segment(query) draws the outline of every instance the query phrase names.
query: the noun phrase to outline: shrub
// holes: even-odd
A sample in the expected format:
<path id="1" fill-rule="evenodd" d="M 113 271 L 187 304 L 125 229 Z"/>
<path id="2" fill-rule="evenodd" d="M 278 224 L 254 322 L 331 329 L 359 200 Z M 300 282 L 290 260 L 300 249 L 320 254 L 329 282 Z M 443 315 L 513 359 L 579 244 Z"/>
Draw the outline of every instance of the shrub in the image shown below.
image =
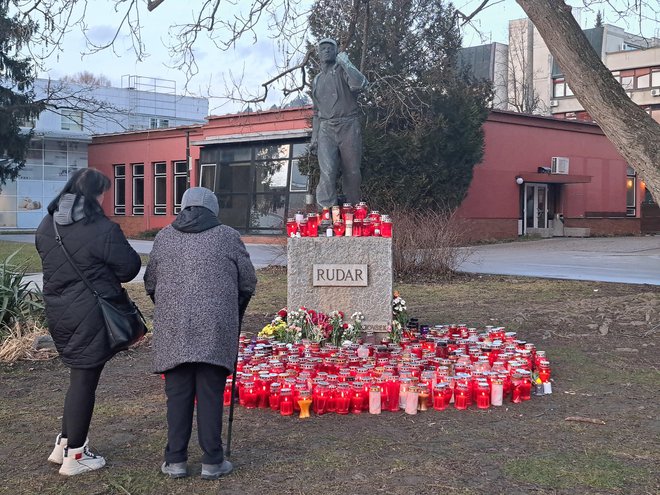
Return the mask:
<path id="1" fill-rule="evenodd" d="M 13 253 L 4 260 L 0 266 L 0 342 L 15 331 L 16 325 L 28 324 L 28 322 L 41 322 L 43 318 L 43 299 L 41 290 L 34 282 L 25 280 L 26 272 L 25 264 L 14 265 L 12 261 L 20 250 Z"/>
<path id="2" fill-rule="evenodd" d="M 451 279 L 459 265 L 469 256 L 469 252 L 462 247 L 466 239 L 460 224 L 454 214 L 454 210 L 417 210 L 410 208 L 395 208 L 392 213 L 394 230 L 393 235 L 393 265 L 395 276 L 399 279 L 410 279 L 414 276 L 424 279 Z"/>

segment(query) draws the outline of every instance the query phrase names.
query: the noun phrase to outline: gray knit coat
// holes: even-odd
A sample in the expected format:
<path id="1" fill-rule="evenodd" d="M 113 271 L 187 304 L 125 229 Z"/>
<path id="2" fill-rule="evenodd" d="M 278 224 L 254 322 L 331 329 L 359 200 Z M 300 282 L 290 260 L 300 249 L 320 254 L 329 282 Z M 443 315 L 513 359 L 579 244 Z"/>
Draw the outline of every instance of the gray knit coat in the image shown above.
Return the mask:
<path id="1" fill-rule="evenodd" d="M 221 225 L 196 233 L 178 231 L 170 225 L 159 232 L 156 236 L 144 278 L 146 291 L 154 298 L 155 304 L 153 341 L 154 372 L 162 373 L 184 363 L 207 363 L 222 366 L 231 372 L 234 366 L 237 351 L 239 327 L 239 315 L 238 302 L 239 292 L 253 294 L 256 284 L 256 274 L 248 253 L 237 231 L 229 227 Z"/>

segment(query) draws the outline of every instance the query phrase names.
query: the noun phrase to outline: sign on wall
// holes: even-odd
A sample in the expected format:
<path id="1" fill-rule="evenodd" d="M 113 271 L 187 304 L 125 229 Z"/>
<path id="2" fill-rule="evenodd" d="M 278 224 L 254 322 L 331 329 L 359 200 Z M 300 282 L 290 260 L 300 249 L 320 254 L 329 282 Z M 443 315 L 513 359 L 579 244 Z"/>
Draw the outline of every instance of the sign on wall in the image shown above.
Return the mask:
<path id="1" fill-rule="evenodd" d="M 312 286 L 368 286 L 368 268 L 367 264 L 313 264 L 312 269 L 313 269 Z"/>

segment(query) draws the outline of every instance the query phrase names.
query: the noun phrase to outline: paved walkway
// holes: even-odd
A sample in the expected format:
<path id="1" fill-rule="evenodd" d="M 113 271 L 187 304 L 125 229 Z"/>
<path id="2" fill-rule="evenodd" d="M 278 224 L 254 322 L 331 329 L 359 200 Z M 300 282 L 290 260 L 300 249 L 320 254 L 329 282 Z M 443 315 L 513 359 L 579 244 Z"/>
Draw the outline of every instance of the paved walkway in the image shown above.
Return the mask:
<path id="1" fill-rule="evenodd" d="M 467 248 L 471 253 L 468 259 L 459 267 L 463 272 L 529 276 L 549 278 L 660 285 L 660 236 L 601 238 L 556 238 L 532 241 L 524 241 L 489 245 Z"/>
<path id="2" fill-rule="evenodd" d="M 469 255 L 459 268 L 461 272 L 527 276 L 549 278 L 660 285 L 660 236 L 601 238 L 555 238 L 542 240 L 513 242 L 464 248 Z M 245 244 L 256 269 L 272 265 L 286 265 L 286 247 L 263 244 Z M 140 254 L 147 254 L 151 251 L 152 241 L 130 240 L 133 246 Z M 0 236 L 0 240 L 20 242 L 34 242 L 34 236 L 27 234 Z M 34 280 L 41 283 L 41 275 L 35 275 Z M 142 280 L 142 271 L 136 280 Z"/>

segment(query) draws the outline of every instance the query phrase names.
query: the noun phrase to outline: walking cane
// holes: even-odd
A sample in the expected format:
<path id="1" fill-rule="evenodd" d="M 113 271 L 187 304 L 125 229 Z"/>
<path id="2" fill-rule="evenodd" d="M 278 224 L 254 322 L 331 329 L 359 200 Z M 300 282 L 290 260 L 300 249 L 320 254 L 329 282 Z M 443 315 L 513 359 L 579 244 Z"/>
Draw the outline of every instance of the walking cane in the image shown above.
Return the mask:
<path id="1" fill-rule="evenodd" d="M 238 361 L 238 345 L 237 348 L 237 352 L 235 360 L 234 367 L 231 389 L 231 394 L 229 414 L 228 421 L 227 438 L 225 452 L 225 456 L 228 460 L 231 456 L 231 446 L 232 430 L 234 410 L 234 401 L 236 390 L 236 372 Z M 247 300 L 243 301 L 239 301 L 239 323 L 238 327 L 239 345 L 240 347 L 240 337 L 243 317 L 249 303 L 251 297 L 247 297 Z"/>

